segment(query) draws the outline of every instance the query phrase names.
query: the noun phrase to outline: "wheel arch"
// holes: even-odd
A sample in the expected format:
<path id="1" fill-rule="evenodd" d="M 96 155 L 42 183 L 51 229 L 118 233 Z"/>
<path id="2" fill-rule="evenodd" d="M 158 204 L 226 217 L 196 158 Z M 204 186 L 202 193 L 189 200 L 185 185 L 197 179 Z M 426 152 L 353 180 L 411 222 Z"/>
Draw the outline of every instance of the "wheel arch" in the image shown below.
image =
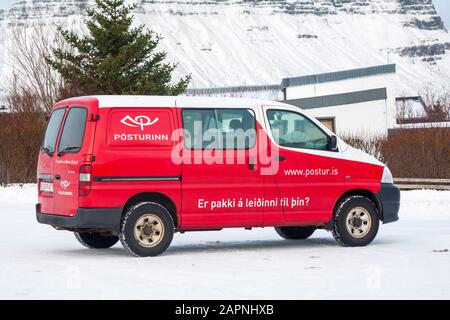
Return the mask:
<path id="1" fill-rule="evenodd" d="M 174 201 L 169 197 L 163 193 L 155 192 L 144 192 L 134 195 L 128 199 L 124 207 L 123 211 L 122 216 L 126 213 L 128 209 L 137 203 L 142 202 L 154 202 L 159 204 L 165 207 L 169 212 L 174 222 L 175 228 L 178 228 L 179 224 L 178 211 Z"/>

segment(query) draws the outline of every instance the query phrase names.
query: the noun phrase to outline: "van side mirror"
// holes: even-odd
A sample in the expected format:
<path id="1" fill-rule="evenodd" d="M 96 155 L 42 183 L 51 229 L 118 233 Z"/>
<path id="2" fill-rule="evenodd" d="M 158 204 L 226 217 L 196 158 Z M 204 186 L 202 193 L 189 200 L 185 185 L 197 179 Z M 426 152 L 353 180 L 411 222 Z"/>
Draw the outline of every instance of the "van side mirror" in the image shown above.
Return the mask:
<path id="1" fill-rule="evenodd" d="M 338 147 L 337 146 L 337 137 L 335 135 L 331 135 L 330 137 L 329 135 L 329 149 L 332 151 L 336 151 Z"/>

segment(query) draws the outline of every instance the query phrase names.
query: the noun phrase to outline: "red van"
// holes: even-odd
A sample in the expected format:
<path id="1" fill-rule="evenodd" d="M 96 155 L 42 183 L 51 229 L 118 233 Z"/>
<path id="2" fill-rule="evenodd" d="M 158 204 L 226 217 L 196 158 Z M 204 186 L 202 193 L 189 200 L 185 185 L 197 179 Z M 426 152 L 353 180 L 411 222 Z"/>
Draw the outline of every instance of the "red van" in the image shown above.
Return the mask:
<path id="1" fill-rule="evenodd" d="M 38 203 L 36 207 L 37 220 L 61 230 L 73 231 L 80 242 L 88 248 L 108 248 L 120 241 L 129 252 L 137 256 L 156 256 L 168 248 L 175 232 L 230 228 L 275 227 L 276 232 L 285 239 L 307 239 L 318 228 L 329 230 L 340 244 L 348 246 L 365 246 L 376 237 L 380 221 L 387 223 L 398 220 L 400 194 L 387 167 L 369 155 L 348 145 L 315 119 L 297 107 L 276 102 L 241 99 L 146 96 L 91 96 L 64 100 L 55 105 L 47 127 L 38 162 Z"/>

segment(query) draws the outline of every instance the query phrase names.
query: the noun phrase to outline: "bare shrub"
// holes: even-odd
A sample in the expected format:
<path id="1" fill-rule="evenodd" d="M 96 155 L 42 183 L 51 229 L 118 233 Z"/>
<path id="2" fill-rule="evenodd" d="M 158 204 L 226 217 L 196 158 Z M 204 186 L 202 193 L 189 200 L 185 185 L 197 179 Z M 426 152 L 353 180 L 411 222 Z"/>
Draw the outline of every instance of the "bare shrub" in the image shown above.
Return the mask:
<path id="1" fill-rule="evenodd" d="M 396 108 L 396 122 L 399 124 L 414 122 L 415 119 L 419 119 L 421 120 L 425 118 L 424 110 L 416 110 L 414 107 L 414 103 L 411 101 L 406 99 L 398 102 Z"/>
<path id="2" fill-rule="evenodd" d="M 370 138 L 353 136 L 344 138 L 345 141 L 354 147 L 362 150 L 374 156 L 381 161 L 387 164 L 395 177 L 410 178 L 450 178 L 450 124 L 449 127 L 435 127 L 419 129 L 400 129 L 394 132 L 387 137 Z"/>
<path id="3" fill-rule="evenodd" d="M 38 24 L 31 29 L 25 28 L 14 28 L 9 36 L 10 38 L 10 45 L 6 49 L 9 55 L 9 64 L 12 70 L 12 75 L 5 87 L 10 96 L 16 96 L 22 92 L 27 92 L 33 95 L 36 106 L 36 108 L 48 113 L 56 100 L 58 100 L 60 91 L 63 86 L 63 82 L 58 73 L 53 70 L 45 59 L 52 56 L 52 48 L 65 48 L 65 45 L 56 31 L 56 27 L 42 24 Z M 15 107 L 17 105 L 12 105 L 11 111 Z"/>
<path id="4" fill-rule="evenodd" d="M 395 177 L 416 178 L 450 178 L 450 127 L 442 128 L 438 127 L 418 129 L 404 129 L 390 135 L 382 147 L 382 153 L 386 163 L 390 167 Z"/>
<path id="5" fill-rule="evenodd" d="M 420 91 L 420 96 L 411 98 L 406 97 L 397 99 L 396 113 L 397 124 L 425 123 L 440 122 L 450 121 L 450 87 L 443 87 L 440 89 L 429 86 Z M 421 107 L 416 107 L 419 103 Z"/>
<path id="6" fill-rule="evenodd" d="M 359 149 L 373 156 L 379 160 L 383 162 L 384 160 L 384 154 L 382 153 L 383 145 L 387 139 L 384 136 L 372 137 L 368 135 L 361 134 L 363 135 L 352 134 L 348 134 L 350 135 L 343 136 L 342 139 L 355 148 Z"/>
<path id="7" fill-rule="evenodd" d="M 435 122 L 450 121 L 450 88 L 445 88 L 438 90 L 432 87 L 427 87 L 422 93 L 422 98 L 424 103 L 425 119 L 431 122 Z"/>
<path id="8" fill-rule="evenodd" d="M 9 65 L 12 70 L 12 76 L 3 85 L 7 94 L 7 102 L 10 112 L 0 114 L 0 184 L 34 182 L 35 178 L 37 155 L 41 142 L 45 125 L 45 117 L 51 110 L 53 103 L 57 100 L 63 84 L 57 73 L 52 70 L 45 60 L 51 52 L 51 47 L 60 45 L 58 38 L 53 38 L 50 26 L 38 25 L 32 29 L 21 28 L 13 29 L 10 36 L 11 46 L 6 48 L 9 54 Z"/>
<path id="9" fill-rule="evenodd" d="M 34 182 L 36 178 L 37 154 L 40 146 L 45 125 L 44 117 L 42 112 L 21 112 L 5 113 L 0 114 L 0 184 L 19 183 L 23 183 Z"/>

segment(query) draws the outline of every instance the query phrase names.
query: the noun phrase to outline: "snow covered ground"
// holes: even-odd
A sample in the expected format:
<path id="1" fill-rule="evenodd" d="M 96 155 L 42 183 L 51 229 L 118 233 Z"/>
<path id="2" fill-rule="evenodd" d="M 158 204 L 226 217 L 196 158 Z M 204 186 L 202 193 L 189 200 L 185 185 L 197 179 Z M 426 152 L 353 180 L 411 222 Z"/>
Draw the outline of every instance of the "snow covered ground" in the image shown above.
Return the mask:
<path id="1" fill-rule="evenodd" d="M 450 192 L 426 191 L 414 191 L 402 192 L 401 220 L 396 223 L 381 226 L 379 235 L 372 245 L 362 248 L 345 248 L 337 246 L 331 235 L 324 231 L 317 231 L 311 239 L 302 242 L 282 240 L 271 228 L 251 230 L 236 229 L 217 232 L 197 232 L 175 235 L 172 245 L 165 254 L 155 258 L 134 258 L 127 254 L 119 244 L 109 250 L 91 251 L 80 246 L 71 233 L 57 230 L 37 223 L 34 215 L 35 185 L 21 187 L 0 188 L 0 215 L 2 223 L 2 239 L 0 243 L 0 298 L 5 299 L 135 298 L 156 299 L 172 298 L 201 299 L 233 298 L 238 299 L 296 299 L 303 298 L 360 299 L 369 298 L 380 299 L 403 298 L 450 299 L 450 252 L 444 250 L 450 248 Z"/>

